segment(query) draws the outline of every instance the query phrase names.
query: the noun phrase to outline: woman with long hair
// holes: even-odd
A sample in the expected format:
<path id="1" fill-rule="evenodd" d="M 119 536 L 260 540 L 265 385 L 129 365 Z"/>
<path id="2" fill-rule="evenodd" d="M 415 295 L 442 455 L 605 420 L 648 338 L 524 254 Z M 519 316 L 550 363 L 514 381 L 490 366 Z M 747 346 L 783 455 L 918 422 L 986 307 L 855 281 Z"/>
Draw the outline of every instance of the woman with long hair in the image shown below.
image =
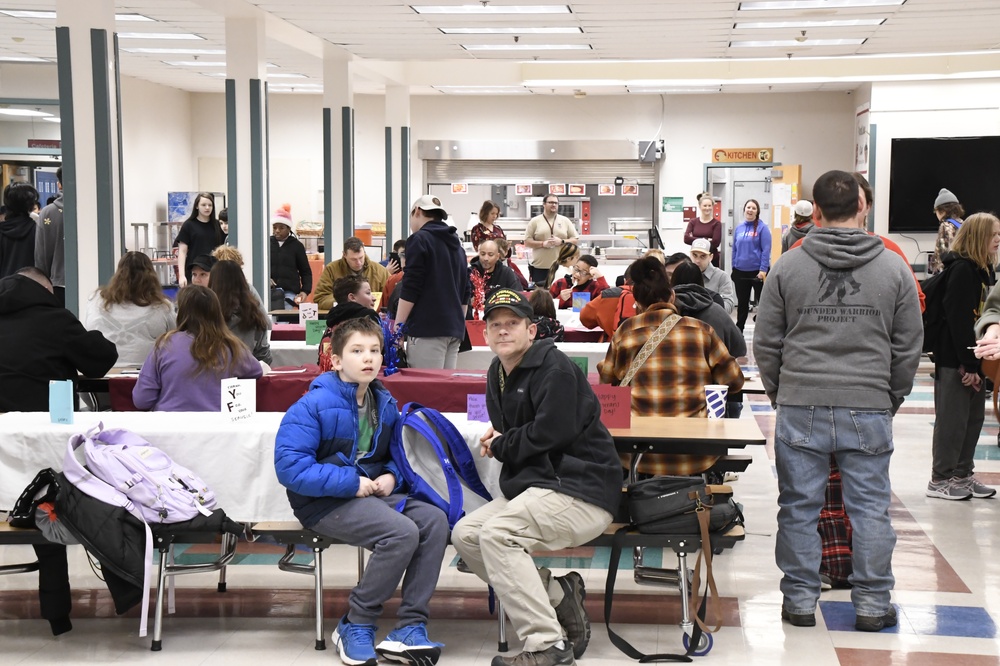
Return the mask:
<path id="1" fill-rule="evenodd" d="M 212 290 L 195 284 L 180 290 L 178 297 L 177 328 L 161 336 L 144 362 L 133 392 L 133 402 L 138 409 L 161 411 L 221 411 L 221 381 L 226 378 L 259 378 L 262 374 L 262 367 L 242 342 L 228 330 L 218 298 Z"/>
<path id="2" fill-rule="evenodd" d="M 268 332 L 271 328 L 271 322 L 261 309 L 258 301 L 254 296 L 239 265 L 233 261 L 223 260 L 217 262 L 210 272 L 209 287 L 218 297 L 229 330 L 247 346 L 257 360 L 270 364 L 272 360 Z"/>
<path id="3" fill-rule="evenodd" d="M 551 294 L 544 289 L 536 287 L 529 295 L 528 301 L 532 308 L 534 315 L 531 320 L 536 326 L 535 340 L 550 338 L 557 342 L 563 342 L 565 334 L 563 325 L 557 320 L 555 304 Z"/>
<path id="4" fill-rule="evenodd" d="M 480 222 L 475 225 L 471 231 L 471 241 L 475 250 L 478 251 L 480 245 L 484 240 L 505 238 L 505 233 L 496 222 L 500 214 L 500 207 L 492 201 L 486 200 L 481 207 L 478 215 Z"/>
<path id="5" fill-rule="evenodd" d="M 201 192 L 196 195 L 189 216 L 180 229 L 175 240 L 178 249 L 179 283 L 183 289 L 191 280 L 191 268 L 194 258 L 204 255 L 211 255 L 215 248 L 223 244 L 226 237 L 215 213 L 214 195 L 207 192 Z"/>
<path id="6" fill-rule="evenodd" d="M 926 491 L 928 497 L 956 500 L 993 497 L 997 490 L 981 483 L 974 474 L 974 456 L 985 418 L 985 390 L 980 362 L 975 353 L 975 327 L 993 279 L 1000 246 L 1000 220 L 992 214 L 978 213 L 968 217 L 958 230 L 950 249 L 942 257 L 944 275 L 939 279 L 943 280 L 943 306 L 945 323 L 933 346 L 935 419 L 932 442 L 932 475 Z"/>
<path id="7" fill-rule="evenodd" d="M 554 297 L 559 297 L 559 309 L 566 309 L 571 307 L 574 294 L 584 292 L 589 293 L 591 301 L 595 300 L 604 290 L 609 289 L 609 285 L 599 270 L 596 258 L 591 255 L 581 255 L 578 259 L 572 269 L 571 282 L 564 285 L 562 289 L 555 291 L 555 284 L 550 291 Z"/>
<path id="8" fill-rule="evenodd" d="M 714 199 L 709 193 L 703 192 L 698 195 L 698 204 L 699 216 L 689 222 L 684 234 L 684 244 L 691 245 L 696 238 L 707 238 L 711 243 L 712 265 L 719 267 L 719 250 L 722 240 L 722 222 L 716 218 L 714 212 Z"/>
<path id="9" fill-rule="evenodd" d="M 164 296 L 159 280 L 149 256 L 140 252 L 130 251 L 121 257 L 116 270 L 108 284 L 101 287 L 90 297 L 83 319 L 84 326 L 89 330 L 97 330 L 116 345 L 118 352 L 118 364 L 141 364 L 148 356 L 156 339 L 176 326 L 176 319 L 172 303 Z"/>
<path id="10" fill-rule="evenodd" d="M 638 313 L 623 321 L 613 335 L 605 360 L 597 364 L 601 383 L 631 386 L 631 412 L 638 416 L 677 416 L 706 418 L 707 412 L 704 385 L 726 384 L 733 393 L 743 390 L 743 376 L 739 365 L 710 325 L 692 318 L 680 316 L 664 265 L 652 256 L 635 261 L 628 269 Z M 715 456 L 661 456 L 645 455 L 638 471 L 645 474 L 698 473 L 714 464 Z M 633 368 L 634 361 L 646 342 L 662 336 L 647 359 Z M 627 453 L 621 460 L 627 468 L 632 457 Z"/>
<path id="11" fill-rule="evenodd" d="M 576 244 L 568 243 L 560 246 L 558 253 L 557 261 L 552 264 L 549 270 L 545 285 L 538 284 L 537 287 L 547 287 L 554 298 L 559 298 L 560 292 L 564 289 L 572 286 L 572 266 L 577 263 L 581 256 L 581 252 Z M 562 277 L 558 277 L 560 268 L 567 269 L 568 272 Z"/>
<path id="12" fill-rule="evenodd" d="M 737 297 L 737 327 L 743 332 L 749 310 L 752 289 L 755 302 L 759 300 L 763 282 L 770 267 L 771 235 L 767 225 L 760 218 L 760 205 L 755 199 L 749 199 L 745 204 L 743 211 L 744 220 L 733 230 L 732 247 L 732 270 L 731 274 Z"/>
<path id="13" fill-rule="evenodd" d="M 942 188 L 935 200 L 933 212 L 939 221 L 939 227 L 935 243 L 934 253 L 930 260 L 929 273 L 936 273 L 944 269 L 944 255 L 949 252 L 959 229 L 962 225 L 965 212 L 956 195 L 946 188 Z"/>

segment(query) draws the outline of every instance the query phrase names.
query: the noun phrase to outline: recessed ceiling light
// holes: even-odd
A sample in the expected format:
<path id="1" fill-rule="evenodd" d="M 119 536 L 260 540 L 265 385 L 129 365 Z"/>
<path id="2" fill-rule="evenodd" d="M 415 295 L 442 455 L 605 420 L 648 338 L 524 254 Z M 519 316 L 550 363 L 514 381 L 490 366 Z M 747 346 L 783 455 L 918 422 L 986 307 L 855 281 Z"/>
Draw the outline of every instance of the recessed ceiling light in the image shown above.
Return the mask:
<path id="1" fill-rule="evenodd" d="M 0 115 L 16 116 L 23 117 L 37 117 L 42 118 L 51 116 L 52 114 L 40 111 L 27 109 L 14 109 L 7 108 L 3 109 L 0 109 Z"/>
<path id="2" fill-rule="evenodd" d="M 536 45 L 526 44 L 474 44 L 470 45 L 462 45 L 462 48 L 471 51 L 516 51 L 557 50 L 592 50 L 592 46 L 588 44 L 540 44 Z"/>
<path id="3" fill-rule="evenodd" d="M 283 78 L 308 78 L 308 76 L 297 73 L 268 73 L 267 76 L 268 79 Z"/>
<path id="4" fill-rule="evenodd" d="M 0 9 L 0 14 L 6 15 L 14 18 L 33 19 L 56 19 L 57 15 L 56 11 L 36 10 L 24 10 Z M 137 13 L 124 13 L 115 15 L 116 20 L 121 21 L 134 21 L 153 22 L 156 20 Z"/>
<path id="5" fill-rule="evenodd" d="M 768 10 L 824 9 L 888 6 L 898 6 L 904 4 L 907 0 L 776 0 L 766 1 L 740 2 L 739 11 Z"/>
<path id="6" fill-rule="evenodd" d="M 454 28 L 438 28 L 443 34 L 500 34 L 513 35 L 536 34 L 578 34 L 583 33 L 582 28 L 576 27 L 477 27 L 465 28 L 458 27 Z"/>
<path id="7" fill-rule="evenodd" d="M 766 40 L 734 41 L 730 42 L 730 46 L 735 48 L 746 47 L 781 47 L 804 46 L 852 46 L 864 44 L 866 38 L 848 39 L 810 39 L 801 42 L 795 39 L 785 40 Z"/>
<path id="8" fill-rule="evenodd" d="M 39 62 L 50 62 L 47 60 L 42 58 L 31 56 L 14 56 L 0 55 L 0 62 L 28 63 Z"/>
<path id="9" fill-rule="evenodd" d="M 567 14 L 572 13 L 569 5 L 520 5 L 496 6 L 483 3 L 477 3 L 468 5 L 437 5 L 421 6 L 415 5 L 410 7 L 418 14 L 451 14 L 478 15 L 517 14 Z"/>
<path id="10" fill-rule="evenodd" d="M 190 33 L 181 33 L 127 32 L 118 33 L 119 39 L 136 39 L 159 40 L 204 40 L 200 36 Z"/>
<path id="11" fill-rule="evenodd" d="M 691 94 L 714 93 L 721 92 L 721 86 L 697 87 L 676 87 L 654 86 L 636 86 L 630 85 L 626 87 L 630 93 L 637 94 Z"/>
<path id="12" fill-rule="evenodd" d="M 223 55 L 226 53 L 224 49 L 208 49 L 186 48 L 157 48 L 133 47 L 131 48 L 121 48 L 122 51 L 134 54 L 178 55 Z"/>
<path id="13" fill-rule="evenodd" d="M 782 21 L 742 22 L 736 23 L 734 28 L 738 30 L 743 29 L 793 29 L 864 26 L 878 26 L 885 22 L 886 18 L 862 19 L 828 20 L 804 20 Z"/>
<path id="14" fill-rule="evenodd" d="M 61 118 L 57 117 L 44 117 L 46 118 L 42 118 L 42 120 L 55 123 L 59 123 L 61 122 Z"/>

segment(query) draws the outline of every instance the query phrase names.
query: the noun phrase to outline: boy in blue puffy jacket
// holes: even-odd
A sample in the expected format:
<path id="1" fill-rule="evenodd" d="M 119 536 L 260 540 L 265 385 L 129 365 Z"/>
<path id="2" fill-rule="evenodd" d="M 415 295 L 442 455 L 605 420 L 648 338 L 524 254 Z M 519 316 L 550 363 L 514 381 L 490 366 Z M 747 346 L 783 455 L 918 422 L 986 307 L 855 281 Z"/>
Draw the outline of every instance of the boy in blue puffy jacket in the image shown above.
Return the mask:
<path id="1" fill-rule="evenodd" d="M 427 639 L 428 604 L 436 586 L 448 537 L 447 515 L 434 506 L 410 498 L 401 513 L 395 508 L 405 497 L 389 445 L 399 415 L 395 400 L 376 378 L 382 362 L 382 333 L 379 326 L 367 318 L 348 320 L 334 331 L 331 346 L 334 371 L 323 374 L 313 381 L 308 392 L 288 410 L 278 430 L 275 447 L 275 467 L 278 480 L 285 486 L 296 517 L 306 528 L 373 551 L 361 581 L 349 594 L 349 609 L 332 636 L 343 662 L 355 666 L 376 666 L 379 656 L 410 664 L 436 664 L 442 645 Z M 375 647 L 376 621 L 402 579 L 402 599 L 395 628 Z"/>

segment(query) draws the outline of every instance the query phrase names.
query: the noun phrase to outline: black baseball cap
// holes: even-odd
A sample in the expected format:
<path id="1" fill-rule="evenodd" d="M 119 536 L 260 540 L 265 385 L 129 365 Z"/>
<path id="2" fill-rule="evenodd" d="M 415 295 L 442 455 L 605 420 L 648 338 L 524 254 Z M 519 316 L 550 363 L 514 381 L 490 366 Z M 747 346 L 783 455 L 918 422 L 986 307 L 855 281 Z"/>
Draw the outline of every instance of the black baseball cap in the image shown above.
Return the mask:
<path id="1" fill-rule="evenodd" d="M 199 267 L 206 271 L 210 272 L 213 266 L 217 263 L 217 259 L 215 257 L 208 255 L 199 255 L 192 260 L 191 265 Z"/>
<path id="2" fill-rule="evenodd" d="M 501 308 L 505 308 L 510 310 L 519 316 L 525 318 L 531 318 L 534 313 L 532 307 L 522 292 L 506 288 L 494 290 L 487 298 L 484 309 L 484 319 L 488 318 L 489 314 L 493 311 Z"/>

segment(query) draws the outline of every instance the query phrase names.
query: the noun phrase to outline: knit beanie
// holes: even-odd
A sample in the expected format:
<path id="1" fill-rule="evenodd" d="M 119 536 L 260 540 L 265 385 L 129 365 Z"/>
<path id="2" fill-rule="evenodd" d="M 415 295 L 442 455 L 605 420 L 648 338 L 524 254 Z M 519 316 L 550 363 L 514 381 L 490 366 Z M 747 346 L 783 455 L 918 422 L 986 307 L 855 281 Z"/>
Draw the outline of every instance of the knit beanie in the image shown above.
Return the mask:
<path id="1" fill-rule="evenodd" d="M 290 212 L 290 204 L 285 203 L 275 211 L 271 219 L 271 224 L 283 224 L 292 229 L 292 220 Z"/>
<path id="2" fill-rule="evenodd" d="M 935 209 L 949 203 L 959 203 L 958 197 L 949 190 L 945 188 L 942 188 L 934 202 L 934 207 Z"/>

